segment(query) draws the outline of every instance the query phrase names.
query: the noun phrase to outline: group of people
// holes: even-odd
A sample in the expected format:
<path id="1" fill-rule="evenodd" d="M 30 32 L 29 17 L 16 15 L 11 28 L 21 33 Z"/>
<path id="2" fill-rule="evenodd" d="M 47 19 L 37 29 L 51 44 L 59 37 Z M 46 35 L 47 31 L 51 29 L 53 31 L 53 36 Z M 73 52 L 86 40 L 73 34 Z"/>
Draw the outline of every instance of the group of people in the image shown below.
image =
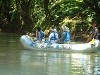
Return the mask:
<path id="1" fill-rule="evenodd" d="M 62 44 L 66 43 L 70 43 L 71 38 L 71 34 L 69 28 L 65 26 L 62 26 L 62 33 L 61 38 L 59 38 L 59 34 L 56 28 L 50 30 L 50 34 L 49 34 L 47 42 L 52 43 L 62 43 Z M 37 27 L 36 30 L 36 38 L 38 42 L 44 42 L 45 40 L 45 34 L 40 27 Z"/>
<path id="2" fill-rule="evenodd" d="M 66 43 L 70 43 L 71 39 L 71 34 L 70 30 L 67 26 L 63 26 L 61 27 L 62 29 L 61 37 L 59 39 L 59 34 L 56 28 L 50 30 L 50 35 L 49 33 L 48 40 L 47 41 L 51 43 L 62 43 L 62 44 Z M 92 29 L 90 35 L 87 40 L 86 42 L 90 42 L 92 39 L 98 39 L 99 33 L 99 31 L 97 27 L 96 26 L 96 22 L 93 22 L 92 25 Z M 45 38 L 45 31 L 44 33 L 40 27 L 37 27 L 36 30 L 36 40 L 39 42 L 45 42 L 46 41 Z"/>

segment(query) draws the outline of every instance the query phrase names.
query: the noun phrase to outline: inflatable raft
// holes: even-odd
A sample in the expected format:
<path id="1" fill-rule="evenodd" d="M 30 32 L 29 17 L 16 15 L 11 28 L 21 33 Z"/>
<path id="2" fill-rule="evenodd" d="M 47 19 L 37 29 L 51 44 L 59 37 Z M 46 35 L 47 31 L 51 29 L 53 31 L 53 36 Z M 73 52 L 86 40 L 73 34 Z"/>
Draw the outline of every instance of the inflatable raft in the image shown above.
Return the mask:
<path id="1" fill-rule="evenodd" d="M 34 42 L 32 38 L 30 36 L 26 35 L 22 35 L 20 39 L 21 42 L 23 46 L 27 49 L 39 50 L 43 50 L 56 51 L 62 51 L 75 52 L 92 52 L 98 49 L 99 47 L 99 40 L 95 40 L 91 42 L 87 43 L 79 43 L 75 42 L 77 43 L 72 43 L 72 42 L 69 44 L 55 44 L 57 43 L 52 44 L 43 42 L 42 43 Z"/>

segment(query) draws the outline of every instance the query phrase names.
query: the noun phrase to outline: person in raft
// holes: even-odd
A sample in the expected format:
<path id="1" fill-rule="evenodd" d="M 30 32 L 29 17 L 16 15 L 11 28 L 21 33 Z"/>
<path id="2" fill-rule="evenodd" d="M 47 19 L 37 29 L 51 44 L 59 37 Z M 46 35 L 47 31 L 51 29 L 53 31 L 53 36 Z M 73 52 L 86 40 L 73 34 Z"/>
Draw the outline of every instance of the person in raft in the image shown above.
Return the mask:
<path id="1" fill-rule="evenodd" d="M 92 22 L 92 31 L 91 29 L 90 35 L 86 42 L 90 42 L 90 40 L 92 44 L 93 43 L 98 42 L 99 43 L 98 37 L 99 35 L 99 31 L 96 25 L 96 22 Z"/>
<path id="2" fill-rule="evenodd" d="M 98 39 L 98 36 L 99 32 L 97 27 L 96 26 L 96 22 L 92 22 L 92 29 L 90 33 L 90 35 L 86 42 L 89 42 L 93 40 L 91 39 Z"/>
<path id="3" fill-rule="evenodd" d="M 38 43 L 44 42 L 45 40 L 45 34 L 40 27 L 37 27 L 36 30 L 36 39 Z"/>
<path id="4" fill-rule="evenodd" d="M 58 34 L 56 29 L 52 29 L 50 34 L 48 40 L 50 43 L 57 43 L 58 41 Z"/>
<path id="5" fill-rule="evenodd" d="M 70 43 L 71 38 L 71 34 L 69 28 L 65 26 L 63 26 L 61 27 L 63 31 L 61 37 L 61 43 L 63 44 Z"/>

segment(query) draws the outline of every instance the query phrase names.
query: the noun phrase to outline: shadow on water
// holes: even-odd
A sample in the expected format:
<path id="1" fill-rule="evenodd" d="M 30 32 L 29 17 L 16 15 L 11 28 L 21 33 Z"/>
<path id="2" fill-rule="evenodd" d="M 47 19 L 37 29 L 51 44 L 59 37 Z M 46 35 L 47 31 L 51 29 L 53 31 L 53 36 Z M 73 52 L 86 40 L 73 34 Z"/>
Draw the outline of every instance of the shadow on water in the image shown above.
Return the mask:
<path id="1" fill-rule="evenodd" d="M 70 53 L 62 52 L 46 51 L 42 51 L 30 50 L 24 49 L 19 40 L 20 37 L 21 36 L 13 33 L 7 34 L 9 33 L 0 33 L 0 75 L 99 75 L 100 73 L 100 56 L 99 52 L 95 53 Z"/>

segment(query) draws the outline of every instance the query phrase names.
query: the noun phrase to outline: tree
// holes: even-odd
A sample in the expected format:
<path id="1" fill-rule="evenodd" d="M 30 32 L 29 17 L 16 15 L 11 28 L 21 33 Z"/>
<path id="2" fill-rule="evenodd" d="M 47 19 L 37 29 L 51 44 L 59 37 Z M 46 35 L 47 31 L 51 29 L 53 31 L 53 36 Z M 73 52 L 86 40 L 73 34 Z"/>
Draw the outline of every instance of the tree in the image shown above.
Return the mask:
<path id="1" fill-rule="evenodd" d="M 85 2 L 86 6 L 88 6 L 92 11 L 93 12 L 94 12 L 93 16 L 93 20 L 97 21 L 98 24 L 97 24 L 99 28 L 100 20 L 100 0 L 82 0 Z"/>

